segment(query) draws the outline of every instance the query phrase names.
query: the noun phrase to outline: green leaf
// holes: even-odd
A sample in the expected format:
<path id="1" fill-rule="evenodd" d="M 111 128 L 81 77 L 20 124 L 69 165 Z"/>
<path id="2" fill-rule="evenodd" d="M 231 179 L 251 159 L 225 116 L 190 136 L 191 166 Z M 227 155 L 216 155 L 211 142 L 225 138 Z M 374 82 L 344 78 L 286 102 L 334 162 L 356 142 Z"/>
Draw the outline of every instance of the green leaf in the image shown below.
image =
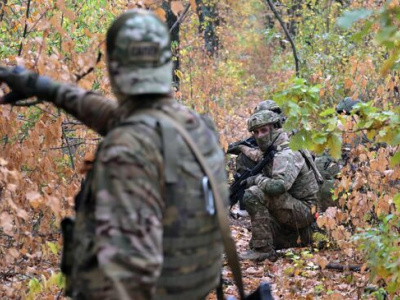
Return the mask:
<path id="1" fill-rule="evenodd" d="M 400 193 L 399 193 L 395 195 L 393 199 L 393 203 L 395 204 L 397 210 L 400 210 Z"/>
<path id="2" fill-rule="evenodd" d="M 345 11 L 341 17 L 339 17 L 337 22 L 339 26 L 348 29 L 356 22 L 359 20 L 364 19 L 368 17 L 372 14 L 372 11 L 365 9 L 358 9 L 360 10 L 346 11 Z"/>
<path id="3" fill-rule="evenodd" d="M 350 40 L 357 42 L 361 42 L 363 38 L 364 37 L 371 31 L 372 25 L 375 23 L 372 21 L 368 21 L 367 23 L 366 21 L 364 28 L 360 31 L 359 31 L 351 36 Z"/>
<path id="4" fill-rule="evenodd" d="M 41 291 L 41 286 L 39 280 L 37 278 L 33 278 L 29 281 L 28 285 L 30 290 L 30 293 L 37 294 L 35 293 L 40 293 Z"/>
<path id="5" fill-rule="evenodd" d="M 290 140 L 290 146 L 292 150 L 296 151 L 300 149 L 307 149 L 311 147 L 312 145 L 312 141 L 311 136 L 309 132 L 305 130 L 300 130 L 293 135 Z"/>
<path id="6" fill-rule="evenodd" d="M 328 136 L 328 140 L 327 142 L 329 149 L 329 151 L 332 156 L 332 157 L 337 159 L 341 157 L 341 148 L 342 142 L 341 137 L 335 134 L 332 134 Z"/>
<path id="7" fill-rule="evenodd" d="M 326 134 L 325 134 L 321 132 L 317 132 L 313 135 L 313 139 L 314 143 L 318 144 L 322 144 L 326 142 L 327 141 L 327 137 Z"/>
<path id="8" fill-rule="evenodd" d="M 58 254 L 59 251 L 58 246 L 57 244 L 51 242 L 47 242 L 47 246 L 48 245 L 50 249 L 53 254 Z"/>
<path id="9" fill-rule="evenodd" d="M 322 117 L 324 117 L 330 115 L 336 114 L 336 110 L 333 108 L 329 108 L 331 109 L 327 109 L 321 112 L 320 115 Z"/>
<path id="10" fill-rule="evenodd" d="M 390 163 L 392 167 L 400 163 L 400 151 L 399 151 L 395 153 L 391 159 L 391 162 Z"/>

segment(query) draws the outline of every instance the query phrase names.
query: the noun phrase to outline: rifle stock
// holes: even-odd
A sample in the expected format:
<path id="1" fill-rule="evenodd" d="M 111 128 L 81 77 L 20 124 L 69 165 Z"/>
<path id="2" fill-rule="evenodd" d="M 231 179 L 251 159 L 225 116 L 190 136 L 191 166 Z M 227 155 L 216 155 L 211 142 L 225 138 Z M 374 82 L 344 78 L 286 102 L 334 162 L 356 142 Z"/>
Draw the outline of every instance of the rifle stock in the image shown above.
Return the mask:
<path id="1" fill-rule="evenodd" d="M 229 154 L 233 154 L 237 155 L 240 154 L 240 150 L 238 147 L 238 146 L 243 145 L 253 148 L 258 147 L 254 137 L 250 137 L 250 138 L 229 144 L 228 146 L 227 153 Z"/>
<path id="2" fill-rule="evenodd" d="M 246 186 L 242 184 L 243 181 L 250 177 L 261 173 L 266 164 L 270 162 L 273 158 L 276 152 L 275 148 L 272 144 L 267 150 L 263 160 L 258 163 L 253 169 L 248 169 L 235 180 L 230 187 L 230 202 L 231 206 L 235 205 L 240 200 L 240 209 L 244 209 L 244 204 L 242 201 L 246 187 Z"/>

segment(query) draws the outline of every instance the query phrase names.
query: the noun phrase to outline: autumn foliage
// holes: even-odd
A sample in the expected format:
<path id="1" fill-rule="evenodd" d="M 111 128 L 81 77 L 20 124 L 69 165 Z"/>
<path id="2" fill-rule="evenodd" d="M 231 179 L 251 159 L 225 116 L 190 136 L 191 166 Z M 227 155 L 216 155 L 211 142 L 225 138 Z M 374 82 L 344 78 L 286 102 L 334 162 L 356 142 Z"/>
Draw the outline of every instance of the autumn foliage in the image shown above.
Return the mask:
<path id="1" fill-rule="evenodd" d="M 83 88 L 96 90 L 112 98 L 104 57 L 105 50 L 104 35 L 113 18 L 130 7 L 142 7 L 152 9 L 162 18 L 167 18 L 166 7 L 180 20 L 179 44 L 176 51 L 180 66 L 175 73 L 179 80 L 175 99 L 200 112 L 210 113 L 218 126 L 222 146 L 226 149 L 228 143 L 247 137 L 245 121 L 258 101 L 272 98 L 280 103 L 288 117 L 287 130 L 298 129 L 298 134 L 293 137 L 292 147 L 308 147 L 317 154 L 327 149 L 337 158 L 341 155 L 342 145 L 348 145 L 347 160 L 336 183 L 334 193 L 338 205 L 327 210 L 316 222 L 325 232 L 317 240 L 328 248 L 319 252 L 316 245 L 306 249 L 292 249 L 282 253 L 283 258 L 276 263 L 242 263 L 247 289 L 254 290 L 261 280 L 273 283 L 274 295 L 289 299 L 355 299 L 387 294 L 391 297 L 399 296 L 396 286 L 400 286 L 399 224 L 400 142 L 398 52 L 399 40 L 392 27 L 398 28 L 399 2 L 394 0 L 386 7 L 379 1 L 302 1 L 282 0 L 278 10 L 293 36 L 301 61 L 300 79 L 296 79 L 291 48 L 279 23 L 265 1 L 216 1 L 212 0 L 168 1 L 102 1 L 83 1 L 61 0 L 55 1 L 7 0 L 0 3 L 0 49 L 1 65 L 13 66 L 20 65 L 63 82 L 75 83 Z M 59 269 L 61 248 L 60 219 L 73 213 L 73 198 L 81 185 L 83 161 L 92 157 L 100 137 L 49 103 L 0 107 L 0 268 L 0 296 L 6 299 L 61 299 L 64 280 Z M 356 116 L 338 116 L 334 111 L 337 102 L 347 96 L 364 100 Z M 248 220 L 233 221 L 232 232 L 240 251 L 246 251 L 250 235 Z M 218 38 L 218 48 L 211 56 L 205 45 L 205 27 L 215 24 L 214 32 Z M 343 265 L 360 265 L 361 272 L 346 270 L 342 273 L 328 269 L 331 262 Z M 202 6 L 214 9 L 219 22 L 210 19 L 200 20 L 199 15 Z M 229 269 L 225 265 L 226 294 L 236 294 Z M 235 158 L 227 157 L 228 170 Z M 368 287 L 375 295 L 365 296 Z M 346 15 L 347 10 L 358 11 Z M 0 92 L 8 92 L 3 85 Z"/>

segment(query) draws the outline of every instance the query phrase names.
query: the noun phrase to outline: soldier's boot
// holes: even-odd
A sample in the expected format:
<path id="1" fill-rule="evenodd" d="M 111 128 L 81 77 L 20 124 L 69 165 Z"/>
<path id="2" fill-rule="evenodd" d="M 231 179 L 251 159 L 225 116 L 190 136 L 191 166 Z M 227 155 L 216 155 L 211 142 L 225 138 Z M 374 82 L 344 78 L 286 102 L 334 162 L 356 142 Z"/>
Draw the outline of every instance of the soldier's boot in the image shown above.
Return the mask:
<path id="1" fill-rule="evenodd" d="M 257 248 L 250 250 L 243 254 L 240 254 L 239 257 L 244 260 L 263 261 L 267 259 L 272 262 L 276 262 L 278 258 L 278 256 L 276 252 L 273 248 L 267 247 L 263 247 L 265 248 Z"/>

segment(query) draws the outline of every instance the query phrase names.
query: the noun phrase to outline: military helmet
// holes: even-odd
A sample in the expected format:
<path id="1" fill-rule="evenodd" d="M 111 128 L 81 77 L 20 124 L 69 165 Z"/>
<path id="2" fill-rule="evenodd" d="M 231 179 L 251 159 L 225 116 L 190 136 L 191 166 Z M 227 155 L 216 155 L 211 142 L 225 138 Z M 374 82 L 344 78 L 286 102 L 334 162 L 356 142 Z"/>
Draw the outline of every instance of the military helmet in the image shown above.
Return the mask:
<path id="1" fill-rule="evenodd" d="M 254 113 L 264 110 L 269 110 L 278 114 L 281 114 L 282 112 L 281 108 L 278 105 L 275 101 L 269 99 L 259 103 L 255 108 L 254 111 Z"/>
<path id="2" fill-rule="evenodd" d="M 126 12 L 116 19 L 111 26 L 107 33 L 107 62 L 110 79 L 114 92 L 126 95 L 155 94 L 165 94 L 170 92 L 172 80 L 172 55 L 170 47 L 170 38 L 169 31 L 165 23 L 159 19 L 156 15 L 149 11 L 141 9 L 134 9 Z"/>
<path id="3" fill-rule="evenodd" d="M 248 119 L 247 123 L 248 127 L 248 131 L 251 132 L 255 129 L 265 125 L 270 124 L 280 123 L 281 120 L 279 115 L 269 110 L 262 110 L 255 113 Z"/>
<path id="4" fill-rule="evenodd" d="M 345 113 L 349 115 L 351 111 L 356 104 L 362 102 L 358 99 L 354 100 L 350 97 L 347 97 L 345 98 L 339 102 L 336 108 L 337 113 L 339 113 L 340 114 L 345 112 Z"/>

